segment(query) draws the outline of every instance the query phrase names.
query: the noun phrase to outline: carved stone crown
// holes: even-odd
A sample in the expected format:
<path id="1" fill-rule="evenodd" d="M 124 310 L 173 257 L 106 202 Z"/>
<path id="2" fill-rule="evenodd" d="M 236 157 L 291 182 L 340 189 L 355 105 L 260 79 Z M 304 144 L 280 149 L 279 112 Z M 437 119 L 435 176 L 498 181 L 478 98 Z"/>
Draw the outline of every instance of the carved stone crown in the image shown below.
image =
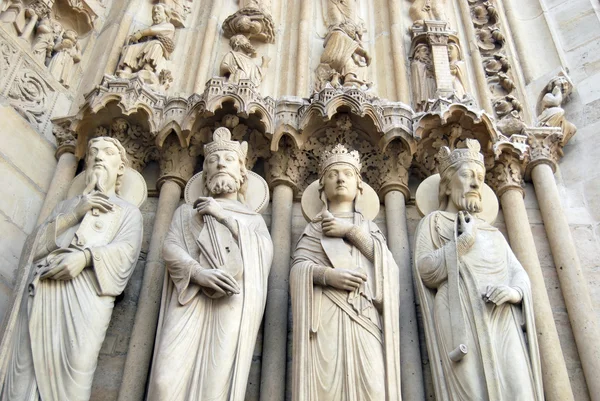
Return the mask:
<path id="1" fill-rule="evenodd" d="M 460 162 L 474 162 L 478 163 L 485 168 L 483 154 L 480 153 L 481 149 L 480 143 L 474 139 L 466 139 L 466 148 L 451 150 L 445 146 L 441 147 L 437 155 L 439 165 L 438 169 L 441 176 L 447 168 Z"/>
<path id="2" fill-rule="evenodd" d="M 330 151 L 325 150 L 322 154 L 320 163 L 319 170 L 322 174 L 327 168 L 333 164 L 338 163 L 346 163 L 351 165 L 355 167 L 359 172 L 362 168 L 362 164 L 360 161 L 360 154 L 356 151 L 349 151 L 346 147 L 341 144 L 338 144 Z"/>
<path id="3" fill-rule="evenodd" d="M 248 149 L 248 143 L 246 142 L 231 141 L 231 133 L 226 127 L 221 127 L 216 129 L 213 135 L 213 141 L 205 145 L 204 146 L 204 156 L 206 157 L 213 152 L 226 150 L 236 152 L 240 160 L 245 162 Z"/>

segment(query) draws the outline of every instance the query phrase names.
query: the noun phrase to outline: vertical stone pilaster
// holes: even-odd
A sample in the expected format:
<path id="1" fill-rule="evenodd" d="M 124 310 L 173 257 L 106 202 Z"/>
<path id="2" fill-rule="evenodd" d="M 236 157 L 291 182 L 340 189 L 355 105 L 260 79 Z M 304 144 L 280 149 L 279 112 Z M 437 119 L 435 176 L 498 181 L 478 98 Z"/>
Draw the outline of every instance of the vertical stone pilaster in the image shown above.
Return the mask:
<path id="1" fill-rule="evenodd" d="M 542 369 L 544 391 L 547 401 L 574 401 L 566 366 L 553 316 L 552 310 L 535 244 L 523 198 L 524 192 L 522 188 L 524 171 L 529 155 L 529 149 L 521 137 L 514 135 L 510 141 L 501 141 L 495 145 L 496 158 L 494 167 L 487 174 L 487 181 L 499 197 L 503 212 L 510 242 L 513 251 L 527 272 L 531 282 L 536 326 Z"/>
<path id="2" fill-rule="evenodd" d="M 171 137 L 163 146 L 160 159 L 161 175 L 158 181 L 159 197 L 147 258 L 144 270 L 144 275 L 126 360 L 123 377 L 118 396 L 118 401 L 142 401 L 146 388 L 155 342 L 165 275 L 165 265 L 162 255 L 163 242 L 171 223 L 174 214 L 180 202 L 182 191 L 193 172 L 194 159 L 186 148 L 181 148 L 179 143 Z"/>
<path id="3" fill-rule="evenodd" d="M 550 245 L 561 288 L 589 392 L 592 401 L 600 400 L 600 349 L 598 342 L 600 331 L 587 283 L 582 271 L 578 254 L 570 230 L 569 223 L 563 210 L 560 197 L 554 175 L 558 160 L 562 156 L 563 134 L 561 128 L 539 128 L 527 130 L 529 144 L 532 149 L 531 161 L 528 167 L 527 175 L 533 182 L 546 232 Z"/>

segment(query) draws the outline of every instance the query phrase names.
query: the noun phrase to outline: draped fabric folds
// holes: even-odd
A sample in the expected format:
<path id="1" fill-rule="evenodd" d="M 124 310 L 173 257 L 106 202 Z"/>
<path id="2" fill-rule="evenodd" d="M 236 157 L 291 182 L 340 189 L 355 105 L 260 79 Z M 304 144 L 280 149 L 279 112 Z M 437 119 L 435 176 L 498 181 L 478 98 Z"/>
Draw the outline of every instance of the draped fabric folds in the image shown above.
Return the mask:
<path id="1" fill-rule="evenodd" d="M 294 349 L 292 392 L 294 401 L 400 401 L 399 312 L 398 269 L 386 245 L 384 237 L 374 223 L 364 220 L 359 213 L 354 213 L 353 222 L 370 234 L 374 241 L 375 253 L 374 263 L 366 258 L 357 248 L 340 238 L 326 238 L 326 242 L 335 241 L 335 246 L 342 251 L 350 254 L 353 261 L 351 267 L 334 265 L 327 253 L 319 219 L 309 224 L 300 238 L 294 256 L 290 279 L 293 321 L 293 343 Z M 357 290 L 350 292 L 313 285 L 313 268 L 317 266 L 327 266 L 333 268 L 356 269 L 366 274 L 369 280 Z"/>
<path id="2" fill-rule="evenodd" d="M 238 241 L 244 271 L 238 281 L 241 292 L 228 297 L 213 299 L 204 294 L 201 287 L 190 280 L 192 269 L 196 268 L 200 259 L 200 249 L 196 242 L 202 230 L 204 223 L 200 215 L 189 205 L 183 205 L 176 212 L 164 245 L 164 256 L 167 266 L 155 352 L 148 395 L 149 401 L 243 401 L 244 397 L 256 339 L 262 319 L 267 295 L 267 284 L 273 253 L 269 232 L 261 215 L 250 211 L 240 203 L 219 200 L 223 206 L 237 222 L 239 232 Z"/>
<path id="3" fill-rule="evenodd" d="M 417 228 L 414 272 L 418 296 L 421 304 L 428 351 L 432 369 L 436 398 L 440 401 L 544 401 L 540 361 L 535 327 L 529 278 L 500 232 L 479 219 L 475 243 L 461 259 L 459 274 L 459 290 L 461 310 L 466 327 L 467 354 L 458 362 L 451 361 L 449 355 L 453 348 L 448 279 L 449 261 L 444 257 L 445 247 L 456 246 L 454 240 L 455 214 L 444 212 L 434 212 L 424 218 Z M 506 303 L 499 306 L 484 301 L 482 297 L 488 285 L 506 285 L 517 289 L 524 296 L 521 305 Z"/>
<path id="4" fill-rule="evenodd" d="M 114 205 L 113 211 L 96 217 L 89 213 L 82 222 L 57 236 L 57 220 L 72 210 L 79 201 L 78 197 L 60 203 L 49 219 L 38 231 L 34 247 L 34 266 L 42 266 L 49 253 L 72 247 L 78 237 L 80 245 L 91 250 L 93 266 L 85 269 L 72 280 L 62 281 L 49 279 L 39 280 L 39 270 L 33 269 L 34 276 L 30 286 L 31 297 L 24 297 L 6 377 L 0 400 L 5 401 L 87 401 L 90 396 L 93 377 L 97 364 L 98 355 L 111 318 L 115 296 L 122 293 L 136 265 L 141 246 L 142 234 L 142 217 L 138 208 L 117 197 L 109 198 Z M 97 230 L 106 223 L 105 235 L 83 235 L 90 232 L 87 223 Z"/>

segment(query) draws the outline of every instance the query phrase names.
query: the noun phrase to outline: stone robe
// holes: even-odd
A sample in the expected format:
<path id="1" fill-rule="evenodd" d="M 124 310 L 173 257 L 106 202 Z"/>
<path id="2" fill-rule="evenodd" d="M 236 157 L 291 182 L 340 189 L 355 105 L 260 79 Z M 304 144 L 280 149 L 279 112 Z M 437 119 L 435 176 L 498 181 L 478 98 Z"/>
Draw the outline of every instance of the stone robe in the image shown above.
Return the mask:
<path id="1" fill-rule="evenodd" d="M 243 79 L 249 79 L 254 85 L 258 86 L 261 84 L 263 77 L 263 69 L 255 64 L 251 57 L 239 51 L 229 51 L 224 57 L 220 66 L 220 75 L 228 77 L 229 82 L 238 83 Z"/>
<path id="2" fill-rule="evenodd" d="M 415 259 L 415 279 L 422 310 L 429 357 L 431 361 L 436 397 L 438 401 L 544 401 L 541 377 L 541 368 L 534 319 L 530 283 L 527 274 L 516 258 L 503 236 L 498 230 L 481 220 L 477 221 L 476 239 L 470 250 L 460 258 L 458 289 L 462 315 L 466 331 L 466 344 L 469 352 L 458 362 L 452 362 L 448 354 L 454 347 L 450 306 L 452 297 L 449 290 L 449 269 L 456 269 L 456 256 L 454 238 L 456 214 L 438 211 L 430 214 L 423 219 L 417 228 Z M 506 303 L 499 306 L 484 301 L 482 297 L 488 285 L 504 285 L 516 288 L 523 296 L 521 305 Z"/>
<path id="3" fill-rule="evenodd" d="M 243 264 L 240 273 L 234 276 L 242 292 L 231 296 L 213 299 L 207 296 L 200 286 L 190 281 L 191 272 L 203 259 L 197 240 L 201 234 L 204 225 L 203 218 L 189 205 L 183 205 L 176 211 L 168 234 L 165 238 L 163 256 L 167 264 L 168 274 L 165 279 L 155 354 L 148 396 L 148 401 L 244 401 L 245 393 L 256 339 L 266 304 L 268 278 L 273 255 L 273 246 L 265 223 L 261 215 L 251 211 L 239 202 L 218 200 L 237 222 L 239 232 L 238 247 L 231 247 L 231 252 L 239 252 Z M 219 237 L 219 241 L 227 241 L 229 238 Z"/>
<path id="4" fill-rule="evenodd" d="M 149 64 L 155 72 L 158 65 L 164 59 L 168 59 L 173 51 L 174 47 L 175 26 L 169 22 L 165 22 L 160 24 L 154 25 L 150 28 L 154 33 L 155 38 L 149 37 L 143 38 L 140 42 L 128 45 L 123 48 L 121 60 L 119 66 L 121 69 L 127 66 L 134 72 L 141 70 L 145 64 Z"/>
<path id="5" fill-rule="evenodd" d="M 308 225 L 299 240 L 294 255 L 290 279 L 293 317 L 293 364 L 292 397 L 294 401 L 400 401 L 399 320 L 398 270 L 382 234 L 373 222 L 364 220 L 361 214 L 355 212 L 349 219 L 371 235 L 374 241 L 375 257 L 373 263 L 355 247 L 343 239 L 326 237 L 322 233 L 320 217 Z M 350 292 L 313 284 L 313 269 L 319 265 L 334 268 L 356 269 L 368 275 L 368 281 L 357 290 Z M 347 255 L 352 265 L 340 265 L 336 255 Z"/>
<path id="6" fill-rule="evenodd" d="M 90 396 L 93 378 L 99 353 L 112 315 L 115 297 L 122 293 L 136 265 L 141 247 L 143 225 L 141 213 L 138 208 L 115 196 L 109 199 L 114 205 L 114 211 L 94 216 L 90 211 L 80 223 L 68 229 L 60 235 L 56 235 L 57 220 L 72 210 L 78 203 L 79 197 L 65 201 L 58 205 L 49 219 L 39 228 L 34 246 L 34 274 L 30 290 L 31 297 L 24 297 L 3 390 L 0 399 L 6 401 L 88 401 Z M 60 252 L 73 247 L 91 249 L 93 266 L 86 268 L 74 279 L 65 281 L 39 278 L 44 261 L 52 252 Z"/>

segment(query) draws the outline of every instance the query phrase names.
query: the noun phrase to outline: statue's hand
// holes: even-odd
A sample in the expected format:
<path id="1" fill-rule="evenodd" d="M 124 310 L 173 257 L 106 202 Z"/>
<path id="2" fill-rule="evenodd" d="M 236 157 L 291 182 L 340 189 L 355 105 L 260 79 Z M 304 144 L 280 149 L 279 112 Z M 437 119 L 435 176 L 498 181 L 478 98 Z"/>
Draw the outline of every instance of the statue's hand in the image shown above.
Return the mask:
<path id="1" fill-rule="evenodd" d="M 95 192 L 87 195 L 83 195 L 78 203 L 74 208 L 74 212 L 78 220 L 81 220 L 85 216 L 87 212 L 93 209 L 97 209 L 101 212 L 105 213 L 113 209 L 113 204 L 109 201 L 107 196 L 99 192 Z"/>
<path id="2" fill-rule="evenodd" d="M 230 296 L 234 294 L 239 294 L 240 290 L 239 286 L 235 279 L 228 273 L 222 270 L 216 269 L 199 269 L 192 273 L 192 280 L 201 286 L 213 290 L 222 295 Z"/>
<path id="3" fill-rule="evenodd" d="M 329 237 L 335 237 L 342 238 L 346 236 L 348 232 L 352 229 L 354 225 L 352 224 L 336 218 L 329 214 L 325 215 L 322 221 L 322 226 L 323 234 Z"/>
<path id="4" fill-rule="evenodd" d="M 458 214 L 459 221 L 458 230 L 458 235 L 464 234 L 471 235 L 475 237 L 477 229 L 476 224 L 475 218 L 466 211 L 460 211 Z"/>
<path id="5" fill-rule="evenodd" d="M 508 286 L 502 285 L 494 286 L 496 285 L 487 285 L 486 292 L 482 294 L 484 301 L 493 303 L 498 306 L 503 304 L 507 302 L 514 304 L 521 302 L 522 298 L 522 294 L 514 288 Z"/>
<path id="6" fill-rule="evenodd" d="M 128 44 L 134 44 L 138 42 L 142 37 L 141 32 L 139 31 L 133 34 L 134 35 L 129 36 L 128 40 Z"/>
<path id="7" fill-rule="evenodd" d="M 200 215 L 210 215 L 214 217 L 217 221 L 221 221 L 225 219 L 225 212 L 221 205 L 214 198 L 210 197 L 199 197 L 194 203 L 194 207 Z"/>
<path id="8" fill-rule="evenodd" d="M 61 254 L 56 256 L 51 262 L 51 269 L 41 276 L 42 279 L 65 280 L 72 280 L 80 274 L 86 266 L 86 259 L 84 251 L 74 250 L 76 251 Z"/>
<path id="9" fill-rule="evenodd" d="M 352 291 L 360 287 L 362 283 L 367 280 L 366 274 L 355 271 L 344 269 L 328 269 L 325 274 L 325 279 L 327 285 L 341 290 Z"/>

